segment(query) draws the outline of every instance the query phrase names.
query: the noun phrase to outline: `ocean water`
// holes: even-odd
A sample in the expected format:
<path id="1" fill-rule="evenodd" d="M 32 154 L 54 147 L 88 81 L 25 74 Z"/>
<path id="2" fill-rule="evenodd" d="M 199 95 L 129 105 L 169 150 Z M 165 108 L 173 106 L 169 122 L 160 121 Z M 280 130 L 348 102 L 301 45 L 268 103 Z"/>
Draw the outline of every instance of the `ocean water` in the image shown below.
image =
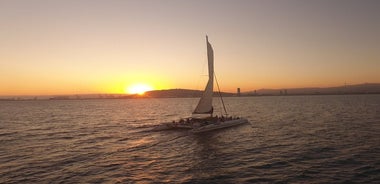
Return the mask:
<path id="1" fill-rule="evenodd" d="M 144 99 L 33 101 L 0 101 L 0 183 L 189 183 L 380 183 L 380 95 L 344 95 L 340 96 L 287 96 L 224 98 L 230 113 L 247 117 L 251 124 L 216 131 L 205 134 L 195 135 L 187 131 L 171 131 L 151 132 L 151 127 L 160 123 L 186 117 L 191 113 L 197 102 L 196 98 L 174 99 Z M 214 110 L 220 111 L 218 101 Z"/>

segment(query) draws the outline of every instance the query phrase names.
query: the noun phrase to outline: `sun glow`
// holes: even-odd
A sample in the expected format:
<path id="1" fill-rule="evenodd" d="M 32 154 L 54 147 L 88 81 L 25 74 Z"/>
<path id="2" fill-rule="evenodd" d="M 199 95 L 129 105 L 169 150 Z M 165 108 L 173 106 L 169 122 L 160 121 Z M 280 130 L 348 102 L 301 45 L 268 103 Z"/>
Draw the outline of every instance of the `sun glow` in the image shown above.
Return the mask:
<path id="1" fill-rule="evenodd" d="M 146 84 L 134 84 L 126 88 L 126 93 L 132 94 L 136 94 L 143 95 L 145 92 L 153 90 L 154 89 L 150 86 Z"/>

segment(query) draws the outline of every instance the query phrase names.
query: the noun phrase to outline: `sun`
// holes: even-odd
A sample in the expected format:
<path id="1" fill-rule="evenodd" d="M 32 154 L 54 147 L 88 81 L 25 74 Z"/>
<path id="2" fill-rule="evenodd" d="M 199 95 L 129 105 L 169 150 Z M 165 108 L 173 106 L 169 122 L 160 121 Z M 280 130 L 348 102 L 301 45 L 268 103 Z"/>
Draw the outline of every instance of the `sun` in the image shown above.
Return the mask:
<path id="1" fill-rule="evenodd" d="M 134 84 L 132 85 L 127 87 L 125 91 L 127 92 L 125 93 L 134 94 L 143 95 L 145 92 L 153 90 L 153 89 L 150 85 L 144 84 Z"/>

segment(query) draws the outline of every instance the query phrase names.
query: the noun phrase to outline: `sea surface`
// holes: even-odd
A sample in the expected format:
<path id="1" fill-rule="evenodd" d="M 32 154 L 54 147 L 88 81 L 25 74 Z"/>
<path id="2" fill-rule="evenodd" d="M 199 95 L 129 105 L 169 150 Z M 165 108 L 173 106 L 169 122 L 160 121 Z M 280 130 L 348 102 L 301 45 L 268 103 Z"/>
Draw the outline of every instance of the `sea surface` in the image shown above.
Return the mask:
<path id="1" fill-rule="evenodd" d="M 0 101 L 0 183 L 380 183 L 380 95 L 333 95 L 331 96 L 283 96 L 261 97 L 233 97 L 224 99 L 231 114 L 247 117 L 250 124 L 197 135 L 187 131 L 166 131 L 154 132 L 149 130 L 155 125 L 189 116 L 196 105 L 198 98 L 89 100 Z M 218 99 L 215 99 L 216 103 L 214 108 L 217 114 L 221 110 Z"/>

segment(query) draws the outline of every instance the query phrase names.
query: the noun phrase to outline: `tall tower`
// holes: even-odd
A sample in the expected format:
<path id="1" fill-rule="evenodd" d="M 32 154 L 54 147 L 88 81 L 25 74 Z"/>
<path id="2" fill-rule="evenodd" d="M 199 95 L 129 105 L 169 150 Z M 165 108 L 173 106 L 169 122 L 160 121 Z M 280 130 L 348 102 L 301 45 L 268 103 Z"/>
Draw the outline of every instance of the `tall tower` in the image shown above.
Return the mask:
<path id="1" fill-rule="evenodd" d="M 241 97 L 239 96 L 241 96 L 240 88 L 237 88 L 237 96 Z"/>

